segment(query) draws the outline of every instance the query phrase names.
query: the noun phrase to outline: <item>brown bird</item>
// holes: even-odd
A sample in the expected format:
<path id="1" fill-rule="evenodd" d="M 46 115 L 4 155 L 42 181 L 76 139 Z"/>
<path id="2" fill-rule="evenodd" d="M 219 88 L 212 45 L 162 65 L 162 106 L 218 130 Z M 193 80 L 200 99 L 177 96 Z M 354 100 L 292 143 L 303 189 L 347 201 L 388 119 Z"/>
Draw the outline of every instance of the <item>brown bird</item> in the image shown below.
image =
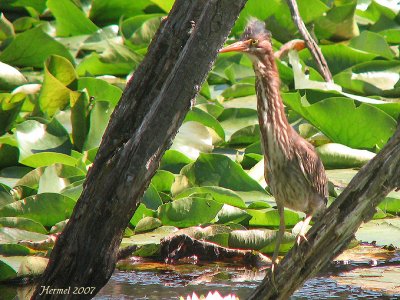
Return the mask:
<path id="1" fill-rule="evenodd" d="M 251 18 L 240 41 L 224 48 L 218 52 L 222 53 L 236 51 L 248 54 L 253 63 L 256 79 L 257 108 L 262 141 L 262 146 L 265 163 L 265 179 L 275 199 L 280 217 L 280 224 L 272 261 L 275 265 L 280 246 L 285 230 L 284 207 L 304 212 L 306 216 L 297 239 L 298 245 L 302 238 L 306 239 L 305 234 L 308 225 L 312 217 L 317 215 L 325 209 L 328 195 L 326 174 L 322 163 L 313 146 L 299 135 L 291 126 L 286 117 L 280 91 L 280 79 L 275 60 L 269 31 L 265 29 L 265 23 Z"/>

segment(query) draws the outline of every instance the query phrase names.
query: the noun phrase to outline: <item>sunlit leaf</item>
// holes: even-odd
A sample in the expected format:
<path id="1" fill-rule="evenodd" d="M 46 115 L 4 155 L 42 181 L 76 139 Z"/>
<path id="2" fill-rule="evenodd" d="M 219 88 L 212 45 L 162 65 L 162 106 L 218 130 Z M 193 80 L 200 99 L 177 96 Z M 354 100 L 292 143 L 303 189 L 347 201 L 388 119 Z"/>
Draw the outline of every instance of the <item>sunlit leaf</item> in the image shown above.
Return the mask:
<path id="1" fill-rule="evenodd" d="M 360 167 L 367 163 L 371 159 L 375 156 L 375 154 L 366 150 L 362 150 L 354 149 L 348 147 L 340 144 L 330 143 L 317 147 L 316 150 L 324 164 L 325 168 L 345 168 Z"/>
<path id="2" fill-rule="evenodd" d="M 21 85 L 25 84 L 27 81 L 26 79 L 18 70 L 11 66 L 4 63 L 0 62 L 0 89 L 3 90 L 9 90 Z"/>
<path id="3" fill-rule="evenodd" d="M 100 146 L 101 139 L 105 130 L 112 112 L 112 109 L 110 103 L 105 101 L 95 101 L 92 109 L 90 113 L 90 121 L 89 130 L 85 142 L 83 146 L 83 150 L 89 150 L 96 147 Z"/>
<path id="4" fill-rule="evenodd" d="M 212 200 L 202 198 L 192 197 L 187 197 L 189 198 L 184 198 L 173 201 L 174 202 L 167 203 L 159 207 L 158 212 L 158 217 L 164 225 L 171 225 L 179 227 L 186 227 L 193 226 L 206 223 L 212 221 L 216 216 L 222 207 L 222 204 Z"/>
<path id="5" fill-rule="evenodd" d="M 72 63 L 74 60 L 68 50 L 64 46 L 48 35 L 44 33 L 41 27 L 37 27 L 15 36 L 17 37 L 8 45 L 4 51 L 0 53 L 0 60 L 4 63 L 17 66 L 29 66 L 39 68 L 43 68 L 43 63 L 49 55 L 58 55 L 66 58 Z M 25 50 L 29 49 L 29 51 Z"/>
<path id="6" fill-rule="evenodd" d="M 300 114 L 312 124 L 319 129 L 334 142 L 342 144 L 354 148 L 374 149 L 376 147 L 381 148 L 388 140 L 394 132 L 396 127 L 396 123 L 394 119 L 380 110 L 368 104 L 363 103 L 357 107 L 353 101 L 347 98 L 339 97 L 329 98 L 311 105 L 305 97 L 300 97 L 298 93 L 284 94 L 285 103 Z"/>
<path id="7" fill-rule="evenodd" d="M 58 36 L 69 36 L 89 34 L 94 33 L 98 28 L 93 22 L 88 19 L 85 15 L 72 1 L 68 0 L 47 0 L 47 7 L 49 8 L 56 20 L 56 27 Z"/>
<path id="8" fill-rule="evenodd" d="M 400 220 L 396 219 L 385 219 L 383 220 L 373 220 L 361 226 L 356 233 L 356 238 L 359 240 L 371 243 L 375 241 L 377 245 L 383 246 L 392 244 L 396 247 L 400 247 Z"/>
<path id="9" fill-rule="evenodd" d="M 390 48 L 386 42 L 383 37 L 376 33 L 371 32 L 367 31 L 363 31 L 360 35 L 354 38 L 350 41 L 349 46 L 367 52 L 381 56 L 389 59 L 394 57 L 394 55 Z"/>
<path id="10" fill-rule="evenodd" d="M 232 190 L 238 194 L 245 202 L 259 200 L 264 200 L 268 195 L 264 189 L 241 168 L 242 167 L 226 156 L 218 154 L 201 154 L 197 160 L 197 161 L 187 166 L 180 171 L 184 179 L 176 180 L 173 186 L 173 193 L 179 193 L 188 187 L 203 186 L 217 186 Z"/>
<path id="11" fill-rule="evenodd" d="M 230 232 L 229 241 L 229 247 L 233 248 L 248 249 L 252 249 L 257 250 L 264 253 L 271 253 L 274 251 L 277 231 L 264 229 L 258 229 L 254 230 L 238 230 Z M 294 242 L 295 236 L 289 233 L 285 233 L 280 246 L 280 252 L 287 252 L 292 246 Z"/>
<path id="12" fill-rule="evenodd" d="M 76 80 L 77 76 L 71 63 L 65 58 L 60 56 L 52 55 L 45 61 L 44 79 L 41 91 L 39 97 L 40 108 L 50 116 L 54 115 L 58 110 L 62 110 L 69 104 L 71 88 L 76 88 Z"/>
<path id="13" fill-rule="evenodd" d="M 72 199 L 55 193 L 45 193 L 29 197 L 25 199 L 11 203 L 0 208 L 0 217 L 23 217 L 31 219 L 40 223 L 45 226 L 52 226 L 57 223 L 68 218 L 71 214 L 75 203 Z"/>
<path id="14" fill-rule="evenodd" d="M 69 136 L 64 127 L 54 118 L 52 121 L 44 123 L 39 122 L 35 120 L 29 120 L 17 125 L 16 137 L 17 139 L 20 152 L 20 161 L 22 161 L 33 154 L 44 152 L 54 152 L 63 153 L 68 155 L 71 151 L 71 144 Z"/>

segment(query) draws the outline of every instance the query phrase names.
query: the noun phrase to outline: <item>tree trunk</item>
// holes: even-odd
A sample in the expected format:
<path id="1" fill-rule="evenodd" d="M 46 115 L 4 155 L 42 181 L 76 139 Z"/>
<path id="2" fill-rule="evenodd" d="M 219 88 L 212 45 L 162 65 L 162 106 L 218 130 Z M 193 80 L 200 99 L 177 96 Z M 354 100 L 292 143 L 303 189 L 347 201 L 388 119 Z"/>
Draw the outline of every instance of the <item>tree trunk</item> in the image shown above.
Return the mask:
<path id="1" fill-rule="evenodd" d="M 370 220 L 376 211 L 376 207 L 391 190 L 400 187 L 400 124 L 395 134 L 375 158 L 361 169 L 342 193 L 329 208 L 319 221 L 310 230 L 307 236 L 308 242 L 304 241 L 298 246 L 294 246 L 291 250 L 279 264 L 274 273 L 274 280 L 271 282 L 271 272 L 267 274 L 262 283 L 248 299 L 286 299 L 309 278 L 315 275 L 332 260 L 342 252 L 348 244 L 361 224 Z"/>
<path id="2" fill-rule="evenodd" d="M 168 17 L 162 24 L 151 44 L 147 55 L 128 84 L 107 128 L 92 168 L 89 170 L 82 194 L 65 229 L 58 239 L 51 255 L 49 264 L 37 287 L 33 299 L 67 299 L 74 298 L 73 292 L 75 287 L 95 287 L 93 293 L 86 295 L 80 295 L 79 299 L 90 299 L 106 284 L 114 269 L 123 233 L 153 175 L 158 168 L 161 157 L 173 139 L 212 65 L 217 53 L 224 41 L 244 5 L 247 0 L 177 0 Z M 43 286 L 52 289 L 70 289 L 70 295 L 54 295 L 43 292 Z"/>

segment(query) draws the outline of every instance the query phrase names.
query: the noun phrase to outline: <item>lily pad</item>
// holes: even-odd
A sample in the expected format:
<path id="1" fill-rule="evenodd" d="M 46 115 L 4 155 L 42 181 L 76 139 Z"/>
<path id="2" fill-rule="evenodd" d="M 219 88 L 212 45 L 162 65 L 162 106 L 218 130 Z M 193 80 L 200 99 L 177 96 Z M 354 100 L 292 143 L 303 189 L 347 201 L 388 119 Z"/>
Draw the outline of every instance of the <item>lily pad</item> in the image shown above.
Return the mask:
<path id="1" fill-rule="evenodd" d="M 203 198 L 193 197 L 189 197 L 176 200 L 172 202 L 164 204 L 158 208 L 158 216 L 164 225 L 170 225 L 180 227 L 188 227 L 197 225 L 207 223 L 213 220 L 221 209 L 223 205 L 213 200 Z"/>
<path id="2" fill-rule="evenodd" d="M 72 199 L 62 195 L 54 193 L 43 193 L 18 201 L 8 204 L 0 208 L 0 217 L 23 217 L 31 219 L 40 223 L 45 226 L 52 226 L 57 223 L 68 218 L 71 214 L 75 203 Z"/>

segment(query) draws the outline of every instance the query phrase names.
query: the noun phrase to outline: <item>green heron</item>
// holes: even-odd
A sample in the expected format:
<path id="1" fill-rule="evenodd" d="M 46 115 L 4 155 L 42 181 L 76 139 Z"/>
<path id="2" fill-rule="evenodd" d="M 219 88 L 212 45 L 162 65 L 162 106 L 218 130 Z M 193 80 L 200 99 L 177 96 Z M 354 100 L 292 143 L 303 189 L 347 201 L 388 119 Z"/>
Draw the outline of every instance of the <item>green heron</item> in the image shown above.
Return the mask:
<path id="1" fill-rule="evenodd" d="M 323 165 L 313 146 L 299 135 L 290 125 L 286 117 L 280 91 L 280 79 L 275 60 L 269 31 L 265 29 L 265 24 L 259 20 L 251 19 L 239 41 L 224 48 L 218 52 L 222 53 L 236 51 L 248 54 L 252 62 L 256 77 L 257 110 L 262 140 L 262 146 L 265 163 L 265 179 L 275 199 L 280 217 L 280 224 L 272 261 L 274 266 L 276 262 L 282 240 L 285 230 L 284 207 L 303 212 L 307 215 L 297 238 L 297 244 L 301 243 L 301 239 L 306 239 L 305 235 L 307 227 L 312 217 L 317 215 L 325 209 L 328 195 L 327 180 Z"/>

